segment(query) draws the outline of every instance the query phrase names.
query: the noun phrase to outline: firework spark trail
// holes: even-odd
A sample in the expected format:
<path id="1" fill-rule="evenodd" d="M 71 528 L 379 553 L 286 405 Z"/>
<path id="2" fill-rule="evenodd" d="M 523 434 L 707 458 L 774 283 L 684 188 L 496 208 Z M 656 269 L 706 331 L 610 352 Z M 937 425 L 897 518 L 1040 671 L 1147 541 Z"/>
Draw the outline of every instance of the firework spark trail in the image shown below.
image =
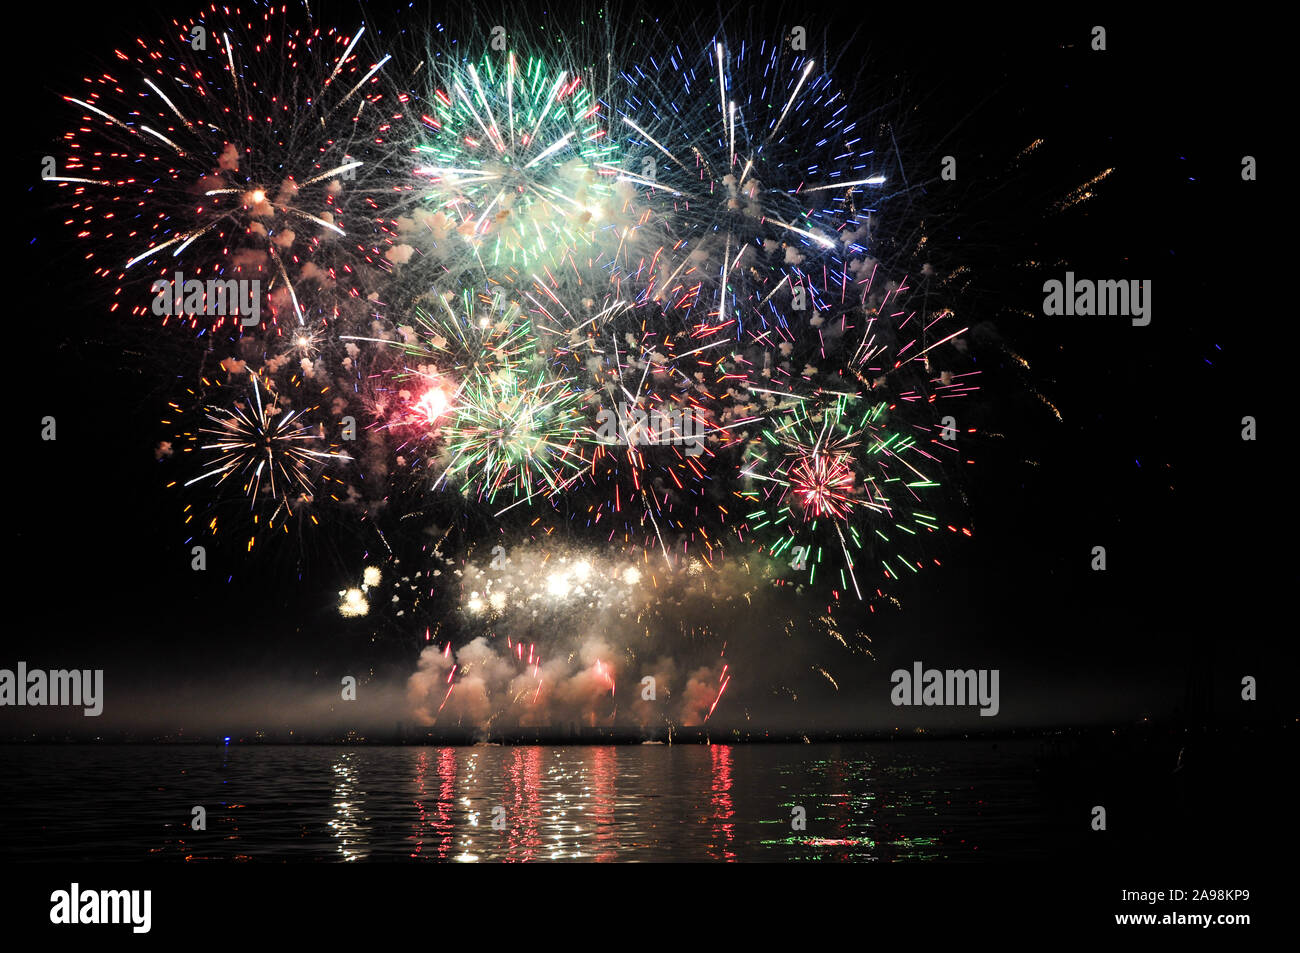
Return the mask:
<path id="1" fill-rule="evenodd" d="M 706 723 L 713 713 L 717 706 L 731 679 L 731 675 L 726 675 L 719 688 L 718 693 L 704 719 Z"/>

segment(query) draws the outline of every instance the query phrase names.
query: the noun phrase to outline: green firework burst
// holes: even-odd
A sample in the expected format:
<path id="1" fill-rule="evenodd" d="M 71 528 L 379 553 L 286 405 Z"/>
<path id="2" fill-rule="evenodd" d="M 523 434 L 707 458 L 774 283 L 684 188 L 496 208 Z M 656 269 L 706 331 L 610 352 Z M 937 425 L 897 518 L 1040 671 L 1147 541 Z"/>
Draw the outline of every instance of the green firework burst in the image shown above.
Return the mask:
<path id="1" fill-rule="evenodd" d="M 502 59 L 498 54 L 485 55 L 478 64 L 464 63 L 445 71 L 429 98 L 423 120 L 429 139 L 417 147 L 415 174 L 426 183 L 423 194 L 431 231 L 449 241 L 460 241 L 484 265 L 546 266 L 561 263 L 567 252 L 586 246 L 610 214 L 614 179 L 618 174 L 618 148 L 605 129 L 599 104 L 585 80 L 570 69 L 557 69 L 536 56 L 520 60 L 512 51 Z"/>
<path id="2" fill-rule="evenodd" d="M 874 561 L 886 578 L 896 579 L 905 571 L 917 572 L 922 564 L 906 552 L 922 533 L 938 531 L 935 515 L 927 511 L 921 492 L 939 486 L 919 468 L 934 461 L 907 428 L 896 420 L 889 404 L 844 393 L 803 399 L 771 415 L 759 438 L 747 447 L 741 473 L 749 485 L 737 494 L 745 505 L 746 526 L 770 555 L 788 562 L 794 572 L 811 584 L 829 574 L 862 599 L 863 569 Z"/>

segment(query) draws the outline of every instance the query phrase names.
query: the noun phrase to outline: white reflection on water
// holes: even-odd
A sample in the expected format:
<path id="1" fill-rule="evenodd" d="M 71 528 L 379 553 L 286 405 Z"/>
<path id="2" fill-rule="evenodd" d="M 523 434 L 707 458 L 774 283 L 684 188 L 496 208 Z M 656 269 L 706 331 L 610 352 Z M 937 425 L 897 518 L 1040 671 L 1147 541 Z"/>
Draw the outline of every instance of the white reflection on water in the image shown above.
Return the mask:
<path id="1" fill-rule="evenodd" d="M 588 859 L 610 856 L 617 754 L 611 749 L 549 751 L 533 746 L 492 753 L 490 777 L 482 775 L 480 752 L 448 749 L 417 755 L 414 783 L 416 822 L 408 839 L 412 844 L 411 857 L 432 856 L 425 853 L 426 845 L 436 846 L 436 858 L 465 862 L 485 860 Z M 505 829 L 498 830 L 491 825 L 499 810 L 505 811 Z M 436 760 L 437 785 L 431 775 Z"/>
<path id="2" fill-rule="evenodd" d="M 366 836 L 370 829 L 363 823 L 366 819 L 361 811 L 364 801 L 365 792 L 360 789 L 356 765 L 358 754 L 353 750 L 342 754 L 331 766 L 335 780 L 333 791 L 333 803 L 334 813 L 328 824 L 338 842 L 337 849 L 343 860 L 350 861 L 366 858 L 371 853 Z"/>

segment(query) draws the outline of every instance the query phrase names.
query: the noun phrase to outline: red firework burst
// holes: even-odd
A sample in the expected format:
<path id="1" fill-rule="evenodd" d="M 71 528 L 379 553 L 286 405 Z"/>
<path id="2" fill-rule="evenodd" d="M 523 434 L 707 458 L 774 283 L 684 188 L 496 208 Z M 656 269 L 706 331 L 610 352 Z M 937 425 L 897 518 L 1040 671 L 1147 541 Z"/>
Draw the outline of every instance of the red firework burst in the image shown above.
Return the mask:
<path id="1" fill-rule="evenodd" d="M 832 517 L 838 519 L 846 518 L 855 501 L 853 490 L 855 481 L 854 474 L 845 454 L 835 453 L 813 452 L 795 459 L 790 469 L 789 479 L 792 490 L 804 506 L 805 518 Z"/>

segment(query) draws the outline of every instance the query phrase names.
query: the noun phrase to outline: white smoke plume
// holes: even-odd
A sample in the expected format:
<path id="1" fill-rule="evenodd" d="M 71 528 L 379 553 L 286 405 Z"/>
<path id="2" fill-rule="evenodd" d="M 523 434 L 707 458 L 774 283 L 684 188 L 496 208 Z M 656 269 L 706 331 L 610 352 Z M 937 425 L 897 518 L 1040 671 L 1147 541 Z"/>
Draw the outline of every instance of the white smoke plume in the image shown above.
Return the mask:
<path id="1" fill-rule="evenodd" d="M 758 590 L 768 588 L 764 572 L 742 559 L 708 568 L 696 558 L 677 562 L 605 552 L 524 545 L 508 553 L 499 546 L 485 562 L 472 562 L 450 574 L 460 587 L 459 610 L 463 621 L 483 632 L 457 649 L 444 641 L 426 646 L 406 687 L 413 717 L 426 726 L 489 728 L 513 726 L 612 725 L 700 725 L 717 699 L 727 662 L 712 632 L 723 630 L 722 617 L 748 607 Z M 711 614 L 716 627 L 702 626 L 682 640 L 681 619 Z"/>

